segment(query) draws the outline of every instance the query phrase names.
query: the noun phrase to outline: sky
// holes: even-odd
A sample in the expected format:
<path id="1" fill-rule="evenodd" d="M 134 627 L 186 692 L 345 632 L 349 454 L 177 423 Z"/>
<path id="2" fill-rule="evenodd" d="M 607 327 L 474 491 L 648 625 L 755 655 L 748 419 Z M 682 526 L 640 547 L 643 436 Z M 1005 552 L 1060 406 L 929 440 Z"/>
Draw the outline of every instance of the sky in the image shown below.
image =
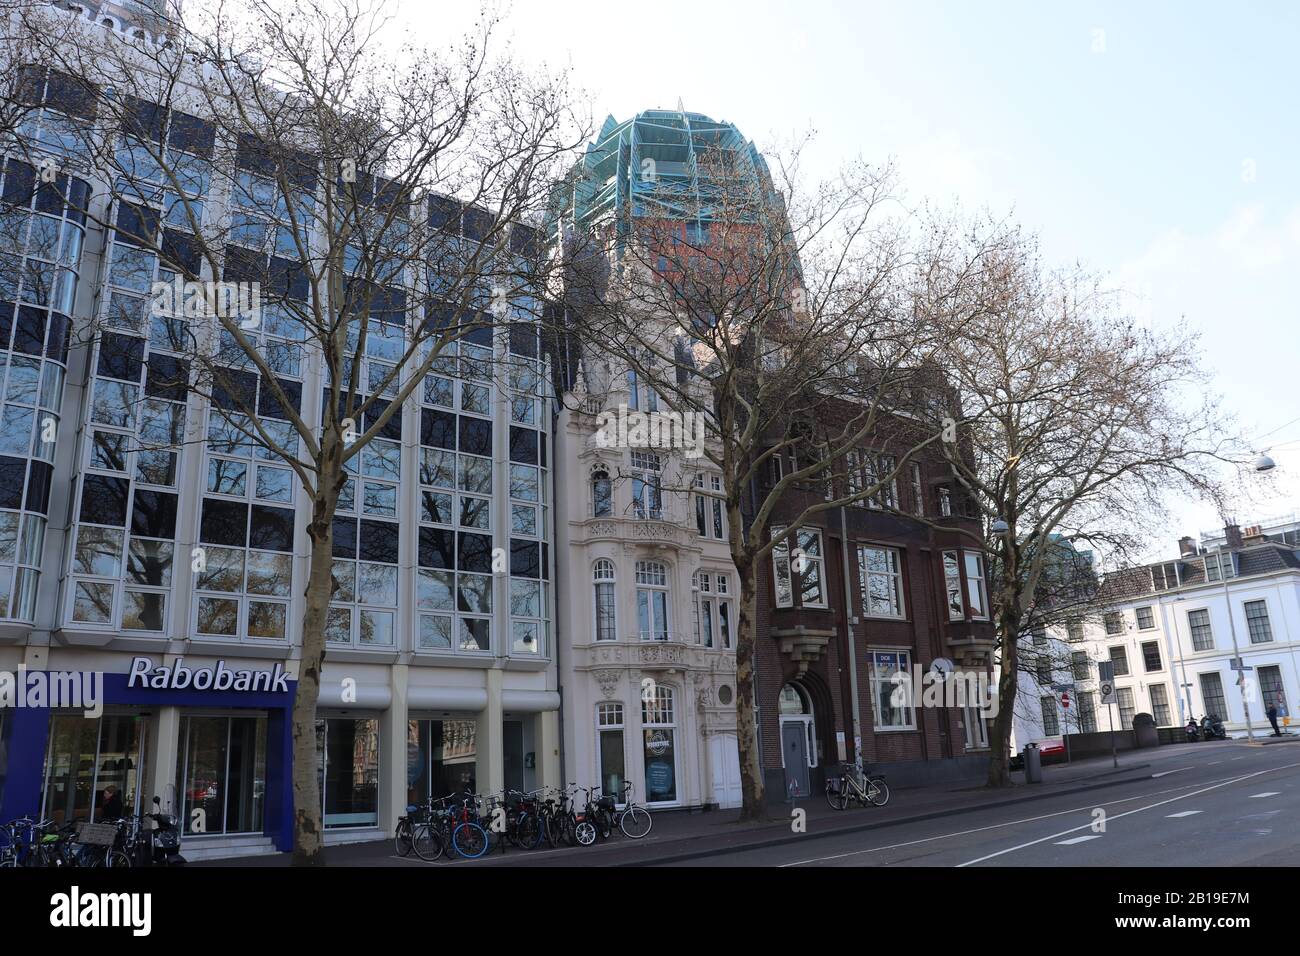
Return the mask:
<path id="1" fill-rule="evenodd" d="M 590 99 L 594 122 L 677 105 L 735 124 L 760 146 L 816 131 L 807 168 L 828 174 L 848 159 L 895 160 L 909 196 L 1009 216 L 1040 236 L 1048 263 L 1082 263 L 1129 293 L 1134 314 L 1156 328 L 1186 327 L 1198 333 L 1213 387 L 1246 436 L 1278 462 L 1269 486 L 1246 488 L 1232 515 L 1242 523 L 1300 511 L 1300 301 L 1293 284 L 1300 270 L 1300 3 L 1105 3 L 807 0 L 797 2 L 513 0 L 500 33 L 523 61 L 570 68 Z M 399 24 L 427 43 L 467 30 L 478 14 L 477 0 L 400 0 L 392 8 Z M 1209 505 L 1179 501 L 1169 527 L 1152 529 L 1153 557 L 1171 555 L 1178 537 L 1221 527 L 1221 516 Z"/>

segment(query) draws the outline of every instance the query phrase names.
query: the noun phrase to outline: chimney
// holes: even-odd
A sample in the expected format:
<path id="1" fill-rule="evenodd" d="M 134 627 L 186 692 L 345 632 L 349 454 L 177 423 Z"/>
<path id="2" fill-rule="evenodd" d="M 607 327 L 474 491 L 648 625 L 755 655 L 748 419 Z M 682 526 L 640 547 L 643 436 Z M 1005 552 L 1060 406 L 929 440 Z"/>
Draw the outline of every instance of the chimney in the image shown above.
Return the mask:
<path id="1" fill-rule="evenodd" d="M 1262 527 L 1258 525 L 1246 527 L 1243 533 L 1244 543 L 1248 545 L 1259 544 L 1266 540 L 1265 536 L 1262 531 Z"/>
<path id="2" fill-rule="evenodd" d="M 1226 547 L 1230 550 L 1240 550 L 1244 544 L 1242 533 L 1239 525 L 1234 522 L 1225 524 Z"/>
<path id="3" fill-rule="evenodd" d="M 1197 555 L 1197 544 L 1194 538 L 1190 536 L 1183 536 L 1178 541 L 1180 557 L 1187 557 Z"/>

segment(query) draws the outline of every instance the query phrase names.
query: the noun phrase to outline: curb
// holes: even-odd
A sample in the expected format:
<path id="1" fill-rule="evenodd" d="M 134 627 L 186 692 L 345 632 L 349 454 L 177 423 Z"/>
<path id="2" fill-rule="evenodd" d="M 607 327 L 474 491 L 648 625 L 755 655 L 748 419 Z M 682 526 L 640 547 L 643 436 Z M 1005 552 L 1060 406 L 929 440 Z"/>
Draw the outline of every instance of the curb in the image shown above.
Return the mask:
<path id="1" fill-rule="evenodd" d="M 1146 775 L 1047 792 L 1042 792 L 976 805 L 965 805 L 881 821 L 838 827 L 814 835 L 820 837 L 862 832 L 978 811 L 1015 805 L 1051 797 L 1086 792 L 1150 778 Z M 620 863 L 610 864 L 619 867 L 653 866 L 709 857 L 713 857 L 775 847 L 799 842 L 814 834 L 806 833 L 705 850 L 697 850 Z M 1093 775 L 1091 779 L 1150 768 L 1149 763 Z M 683 842 L 696 842 L 698 837 L 681 838 Z"/>

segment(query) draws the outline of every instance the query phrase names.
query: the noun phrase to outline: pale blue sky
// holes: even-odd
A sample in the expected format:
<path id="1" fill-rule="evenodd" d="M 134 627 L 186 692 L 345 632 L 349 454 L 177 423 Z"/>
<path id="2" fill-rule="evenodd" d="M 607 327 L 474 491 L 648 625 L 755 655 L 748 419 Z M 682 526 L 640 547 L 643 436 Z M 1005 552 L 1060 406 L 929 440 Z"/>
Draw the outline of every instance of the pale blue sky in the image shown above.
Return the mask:
<path id="1" fill-rule="evenodd" d="M 644 109 L 677 105 L 734 123 L 760 144 L 815 128 L 814 167 L 829 171 L 847 157 L 896 158 L 909 194 L 1007 213 L 1041 235 L 1047 256 L 1063 263 L 1077 258 L 1133 292 L 1137 314 L 1159 327 L 1185 322 L 1201 333 L 1215 385 L 1250 436 L 1268 432 L 1300 415 L 1300 187 L 1300 4 L 1269 3 L 919 2 L 793 2 L 515 0 L 504 31 L 524 59 L 573 66 L 576 79 L 590 94 L 597 124 L 607 112 L 621 119 Z M 1239 510 L 1239 519 L 1300 510 L 1300 421 L 1262 442 L 1291 445 L 1275 449 L 1278 488 Z M 468 27 L 478 9 L 475 0 L 403 1 L 396 13 L 430 40 Z M 1219 522 L 1212 509 L 1182 504 L 1175 527 L 1156 530 L 1159 552 L 1171 551 L 1178 535 L 1210 529 Z"/>

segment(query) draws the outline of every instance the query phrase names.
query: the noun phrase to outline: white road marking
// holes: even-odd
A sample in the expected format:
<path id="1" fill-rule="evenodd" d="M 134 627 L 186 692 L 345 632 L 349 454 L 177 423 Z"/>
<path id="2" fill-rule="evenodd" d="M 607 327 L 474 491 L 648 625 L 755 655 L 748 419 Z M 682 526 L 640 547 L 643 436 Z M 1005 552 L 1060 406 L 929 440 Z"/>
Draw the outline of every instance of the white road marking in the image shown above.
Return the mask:
<path id="1" fill-rule="evenodd" d="M 1183 818 L 1198 814 L 1204 811 L 1196 810 L 1189 810 L 1167 815 L 1168 818 L 1178 819 L 1176 818 Z"/>
<path id="2" fill-rule="evenodd" d="M 1256 794 L 1250 796 L 1251 799 L 1265 798 L 1275 796 L 1281 793 L 1277 791 L 1267 791 Z"/>
<path id="3" fill-rule="evenodd" d="M 1065 846 L 1073 845 L 1100 838 L 1100 834 L 1090 834 L 1081 836 L 1058 842 L 1056 845 Z"/>
<path id="4" fill-rule="evenodd" d="M 1208 792 L 1225 786 L 1272 772 L 1300 767 L 1300 763 L 1294 763 L 1247 774 L 1205 787 L 1195 791 L 1109 817 L 1108 823 L 1120 818 Z M 1011 847 L 959 864 L 957 868 L 963 868 L 1032 846 L 1042 843 L 1056 840 L 1092 826 L 1091 822 L 1074 828 Z"/>
<path id="5" fill-rule="evenodd" d="M 1090 813 L 1098 806 L 1104 807 L 1121 804 L 1177 792 L 1196 785 L 1191 784 L 1101 803 L 1016 820 L 899 843 L 807 859 L 778 865 L 778 869 L 845 858 L 865 854 L 905 848 L 930 842 L 964 836 L 1049 819 L 1053 817 L 1083 812 Z"/>
<path id="6" fill-rule="evenodd" d="M 1194 769 L 1194 767 L 1189 766 L 1166 771 L 1151 774 L 1151 777 L 1154 779 L 1180 772 L 1187 770 Z"/>
<path id="7" fill-rule="evenodd" d="M 1213 761 L 1209 763 L 1208 762 L 1207 766 L 1214 766 L 1219 764 L 1223 762 L 1221 761 Z"/>

